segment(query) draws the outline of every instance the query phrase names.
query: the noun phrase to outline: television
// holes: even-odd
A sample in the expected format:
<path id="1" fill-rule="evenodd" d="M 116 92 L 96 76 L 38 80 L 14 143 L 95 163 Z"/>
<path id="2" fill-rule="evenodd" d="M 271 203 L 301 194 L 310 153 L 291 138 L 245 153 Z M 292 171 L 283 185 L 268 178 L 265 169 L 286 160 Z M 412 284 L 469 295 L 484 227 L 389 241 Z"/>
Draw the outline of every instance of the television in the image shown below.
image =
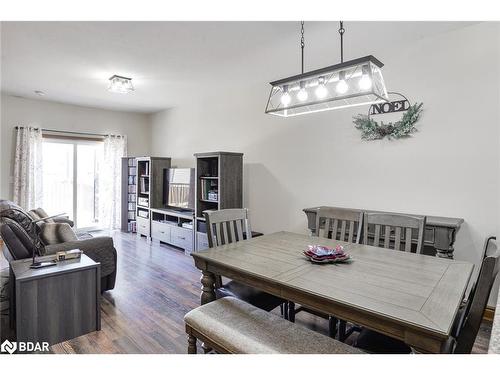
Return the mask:
<path id="1" fill-rule="evenodd" d="M 169 168 L 164 170 L 164 202 L 168 208 L 169 207 L 184 210 L 194 210 L 195 182 L 195 172 L 194 168 Z"/>

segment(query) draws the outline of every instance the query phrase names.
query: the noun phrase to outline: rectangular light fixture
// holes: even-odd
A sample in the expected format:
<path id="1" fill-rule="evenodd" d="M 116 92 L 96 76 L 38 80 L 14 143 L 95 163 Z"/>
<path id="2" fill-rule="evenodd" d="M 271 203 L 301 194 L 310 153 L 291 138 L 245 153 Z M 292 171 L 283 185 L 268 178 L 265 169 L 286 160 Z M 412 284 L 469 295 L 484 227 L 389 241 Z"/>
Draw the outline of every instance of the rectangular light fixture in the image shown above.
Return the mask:
<path id="1" fill-rule="evenodd" d="M 108 90 L 111 92 L 125 94 L 132 92 L 134 89 L 131 78 L 123 77 L 124 76 L 113 75 L 113 76 L 109 78 L 109 83 Z"/>
<path id="2" fill-rule="evenodd" d="M 381 70 L 383 64 L 370 54 L 369 56 L 364 57 L 344 62 L 338 64 L 275 81 L 270 83 L 272 87 L 270 93 L 265 112 L 266 113 L 284 117 L 289 117 L 304 114 L 332 110 L 336 109 L 384 102 L 388 101 L 388 96 Z"/>

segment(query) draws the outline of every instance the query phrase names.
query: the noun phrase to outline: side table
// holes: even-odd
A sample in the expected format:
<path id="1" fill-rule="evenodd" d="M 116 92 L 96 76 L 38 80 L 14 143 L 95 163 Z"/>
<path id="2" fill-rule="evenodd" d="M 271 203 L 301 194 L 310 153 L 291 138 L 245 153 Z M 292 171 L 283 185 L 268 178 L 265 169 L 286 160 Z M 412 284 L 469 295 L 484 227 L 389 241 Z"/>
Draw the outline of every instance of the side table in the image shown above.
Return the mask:
<path id="1" fill-rule="evenodd" d="M 95 262 L 83 253 L 80 259 L 68 260 L 59 262 L 54 266 L 38 269 L 29 269 L 32 259 L 17 260 L 10 263 L 11 304 L 11 318 L 15 319 L 16 341 L 47 342 L 51 345 L 100 329 L 100 263 Z M 36 258 L 41 261 L 55 259 L 55 255 Z"/>

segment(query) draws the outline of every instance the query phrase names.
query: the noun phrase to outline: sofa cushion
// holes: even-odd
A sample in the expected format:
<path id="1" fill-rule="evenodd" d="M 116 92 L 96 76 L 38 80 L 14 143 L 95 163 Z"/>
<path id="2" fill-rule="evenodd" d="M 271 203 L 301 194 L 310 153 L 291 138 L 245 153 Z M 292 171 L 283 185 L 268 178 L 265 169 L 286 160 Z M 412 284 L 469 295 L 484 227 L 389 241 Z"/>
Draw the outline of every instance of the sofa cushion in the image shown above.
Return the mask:
<path id="1" fill-rule="evenodd" d="M 245 302 L 232 297 L 226 297 L 201 306 L 187 313 L 184 318 L 187 325 L 205 336 L 221 347 L 226 349 L 229 353 L 254 354 L 274 353 L 293 354 L 359 354 L 364 352 L 329 337 L 288 321 L 276 315 L 257 308 Z"/>
<path id="2" fill-rule="evenodd" d="M 0 226 L 0 234 L 13 260 L 16 260 L 28 258 L 32 256 L 35 247 L 32 239 L 26 232 L 22 226 L 15 221 L 8 218 L 4 218 L 4 222 Z"/>
<path id="3" fill-rule="evenodd" d="M 28 213 L 23 209 L 19 206 L 12 202 L 8 200 L 0 199 L 0 224 L 4 222 L 7 218 L 12 220 L 16 222 L 26 231 L 28 235 L 33 237 L 32 229 L 31 227 L 32 223 L 32 219 Z"/>
<path id="4" fill-rule="evenodd" d="M 65 242 L 75 241 L 78 240 L 77 236 L 69 225 L 65 223 L 43 223 L 40 227 L 40 231 L 39 235 L 40 239 L 44 245 L 48 245 L 59 244 Z"/>
<path id="5" fill-rule="evenodd" d="M 34 219 L 32 220 L 39 220 L 49 216 L 42 208 L 38 208 L 29 211 L 29 215 Z M 45 219 L 44 222 L 49 223 L 53 223 L 56 222 L 52 219 Z"/>

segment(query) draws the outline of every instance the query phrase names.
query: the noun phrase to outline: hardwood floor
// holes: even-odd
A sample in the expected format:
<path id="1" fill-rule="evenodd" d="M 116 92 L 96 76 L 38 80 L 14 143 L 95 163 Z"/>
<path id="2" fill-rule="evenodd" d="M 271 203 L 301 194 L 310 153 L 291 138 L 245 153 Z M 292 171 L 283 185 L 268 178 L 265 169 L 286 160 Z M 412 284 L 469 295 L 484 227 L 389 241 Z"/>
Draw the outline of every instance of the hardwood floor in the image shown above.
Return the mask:
<path id="1" fill-rule="evenodd" d="M 192 309 L 199 306 L 200 282 L 200 273 L 194 266 L 192 258 L 186 255 L 180 250 L 161 244 L 148 244 L 144 238 L 139 239 L 134 235 L 114 231 L 113 236 L 118 255 L 118 269 L 115 289 L 104 293 L 101 301 L 102 317 L 102 331 L 95 332 L 52 346 L 51 352 L 59 353 L 187 353 L 187 340 L 184 330 L 183 316 Z M 329 325 L 325 320 L 306 313 L 299 313 L 296 317 L 296 322 L 327 335 Z M 491 323 L 483 323 L 473 350 L 474 353 L 486 353 L 491 329 Z M 273 312 L 279 315 L 279 308 Z"/>

